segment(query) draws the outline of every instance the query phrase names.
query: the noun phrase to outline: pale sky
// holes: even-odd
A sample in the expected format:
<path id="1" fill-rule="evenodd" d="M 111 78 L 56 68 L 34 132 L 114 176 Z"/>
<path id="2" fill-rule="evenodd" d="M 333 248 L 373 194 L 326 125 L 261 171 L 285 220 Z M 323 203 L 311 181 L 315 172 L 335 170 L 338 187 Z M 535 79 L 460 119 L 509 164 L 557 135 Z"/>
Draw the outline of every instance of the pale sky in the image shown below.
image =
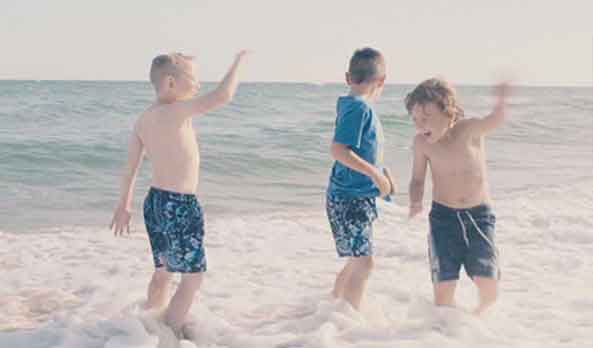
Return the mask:
<path id="1" fill-rule="evenodd" d="M 374 0 L 178 0 L 174 1 L 132 0 L 105 0 L 95 1 L 73 0 L 0 0 L 0 42 L 2 46 L 0 64 L 0 79 L 146 80 L 151 58 L 161 52 L 180 51 L 198 56 L 199 80 L 219 81 L 238 49 L 247 48 L 254 51 L 244 70 L 243 79 L 248 81 L 342 82 L 348 60 L 354 49 L 368 45 L 380 49 L 388 60 L 388 83 L 415 83 L 438 74 L 460 84 L 491 84 L 502 71 L 511 71 L 520 84 L 592 86 L 593 71 L 593 0 L 506 0 L 488 1 L 472 0 L 426 1 Z"/>

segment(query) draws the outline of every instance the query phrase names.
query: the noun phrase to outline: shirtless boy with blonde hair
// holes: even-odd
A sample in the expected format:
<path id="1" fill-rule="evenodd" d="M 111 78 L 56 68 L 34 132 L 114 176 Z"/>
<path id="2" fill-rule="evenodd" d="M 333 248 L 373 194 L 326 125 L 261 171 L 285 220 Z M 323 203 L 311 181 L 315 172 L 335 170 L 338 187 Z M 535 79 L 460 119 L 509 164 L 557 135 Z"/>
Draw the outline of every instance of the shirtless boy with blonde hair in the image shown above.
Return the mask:
<path id="1" fill-rule="evenodd" d="M 192 124 L 192 117 L 206 113 L 231 101 L 238 86 L 238 70 L 246 56 L 246 51 L 240 51 L 225 77 L 215 90 L 201 96 L 194 96 L 201 87 L 195 77 L 193 57 L 178 53 L 164 54 L 153 58 L 150 73 L 150 80 L 156 92 L 156 101 L 143 112 L 136 121 L 129 141 L 127 162 L 121 186 L 121 196 L 110 226 L 116 235 L 122 235 L 125 230 L 129 233 L 135 179 L 144 156 L 152 161 L 152 180 L 150 189 L 144 203 L 144 219 L 156 268 L 148 287 L 147 309 L 164 307 L 168 299 L 167 291 L 173 273 L 182 273 L 181 281 L 164 314 L 165 321 L 179 336 L 194 297 L 202 281 L 202 274 L 207 267 L 203 241 L 204 235 L 204 216 L 196 195 L 199 176 L 200 157 L 195 133 Z"/>
<path id="2" fill-rule="evenodd" d="M 486 157 L 484 147 L 484 137 L 502 124 L 505 118 L 508 87 L 505 83 L 497 87 L 497 99 L 492 113 L 484 118 L 463 119 L 463 109 L 458 103 L 455 91 L 444 79 L 432 78 L 421 83 L 405 98 L 406 108 L 413 118 L 417 131 L 414 141 L 412 178 L 409 186 L 410 202 L 410 218 L 421 212 L 427 166 L 430 165 L 433 187 L 433 201 L 430 213 L 429 255 L 434 289 L 434 298 L 437 305 L 454 306 L 454 293 L 462 264 L 478 289 L 480 302 L 474 313 L 480 314 L 496 301 L 499 275 L 498 253 L 495 243 L 495 215 L 492 211 L 486 174 Z"/>

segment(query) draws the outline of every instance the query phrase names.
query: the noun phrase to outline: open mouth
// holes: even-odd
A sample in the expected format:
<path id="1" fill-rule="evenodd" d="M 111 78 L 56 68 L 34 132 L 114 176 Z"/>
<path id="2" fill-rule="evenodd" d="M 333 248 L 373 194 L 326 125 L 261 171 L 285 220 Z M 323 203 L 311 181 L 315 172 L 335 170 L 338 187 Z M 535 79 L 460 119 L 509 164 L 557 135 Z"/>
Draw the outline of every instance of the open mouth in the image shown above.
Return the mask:
<path id="1" fill-rule="evenodd" d="M 419 129 L 417 130 L 417 134 L 422 135 L 426 137 L 430 137 L 432 133 L 433 132 L 429 130 Z"/>

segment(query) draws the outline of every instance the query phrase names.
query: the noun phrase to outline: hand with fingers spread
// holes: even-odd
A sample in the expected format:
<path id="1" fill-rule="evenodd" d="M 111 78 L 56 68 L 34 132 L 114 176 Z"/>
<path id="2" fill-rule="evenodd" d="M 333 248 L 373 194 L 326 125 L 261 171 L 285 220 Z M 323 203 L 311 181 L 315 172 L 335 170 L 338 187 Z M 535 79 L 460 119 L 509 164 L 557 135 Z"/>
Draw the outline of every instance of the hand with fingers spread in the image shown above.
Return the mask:
<path id="1" fill-rule="evenodd" d="M 244 50 L 239 51 L 236 56 L 236 60 L 238 61 L 242 61 L 248 57 L 252 52 L 249 50 L 244 49 Z"/>
<path id="2" fill-rule="evenodd" d="M 114 236 L 122 236 L 124 231 L 125 230 L 129 236 L 130 232 L 130 227 L 131 213 L 130 209 L 126 208 L 127 207 L 118 206 L 115 211 L 112 221 L 110 225 L 110 229 L 114 231 Z"/>
<path id="3" fill-rule="evenodd" d="M 512 92 L 512 87 L 510 82 L 508 81 L 501 81 L 495 88 L 495 95 L 497 99 L 497 103 L 500 104 L 505 104 L 509 97 L 511 96 Z"/>

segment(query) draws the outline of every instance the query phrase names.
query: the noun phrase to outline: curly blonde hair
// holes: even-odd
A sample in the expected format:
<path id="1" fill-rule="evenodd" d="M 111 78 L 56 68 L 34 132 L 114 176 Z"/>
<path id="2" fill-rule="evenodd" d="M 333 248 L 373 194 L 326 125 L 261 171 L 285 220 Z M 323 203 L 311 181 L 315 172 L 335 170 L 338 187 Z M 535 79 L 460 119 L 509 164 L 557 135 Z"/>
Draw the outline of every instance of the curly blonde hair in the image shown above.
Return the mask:
<path id="1" fill-rule="evenodd" d="M 452 122 L 456 122 L 460 119 L 464 117 L 464 111 L 460 104 L 458 103 L 455 90 L 446 80 L 439 78 L 432 78 L 422 82 L 410 93 L 405 98 L 405 104 L 408 111 L 410 114 L 415 105 L 419 105 L 423 106 L 429 103 L 434 103 L 439 109 L 450 117 Z"/>

